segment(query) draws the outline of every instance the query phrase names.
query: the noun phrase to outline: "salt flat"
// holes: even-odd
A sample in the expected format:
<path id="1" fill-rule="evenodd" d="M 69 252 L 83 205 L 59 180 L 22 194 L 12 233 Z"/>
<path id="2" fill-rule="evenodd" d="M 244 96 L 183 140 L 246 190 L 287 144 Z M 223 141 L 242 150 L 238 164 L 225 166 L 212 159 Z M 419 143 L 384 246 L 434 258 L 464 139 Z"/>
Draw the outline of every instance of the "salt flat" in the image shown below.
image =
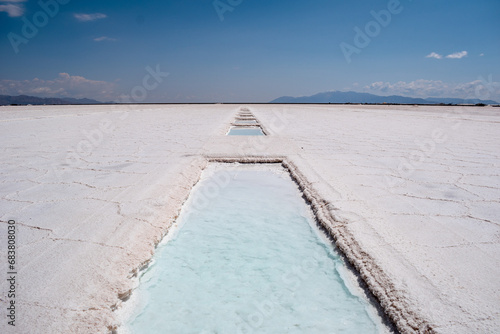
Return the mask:
<path id="1" fill-rule="evenodd" d="M 132 275 L 150 258 L 155 246 L 175 219 L 192 186 L 198 179 L 209 158 L 282 157 L 304 175 L 313 191 L 319 194 L 337 224 L 334 228 L 347 237 L 339 241 L 353 249 L 369 285 L 381 287 L 382 304 L 389 308 L 402 331 L 417 332 L 426 328 L 441 333 L 495 332 L 500 325 L 500 220 L 500 109 L 486 107 L 343 106 L 253 105 L 246 106 L 258 118 L 269 137 L 224 136 L 240 109 L 239 105 L 132 105 L 128 106 L 82 106 L 0 107 L 0 122 L 2 158 L 0 165 L 0 219 L 2 272 L 6 273 L 7 221 L 14 218 L 17 227 L 18 269 L 17 321 L 15 331 L 2 320 L 1 332 L 23 333 L 104 332 L 119 324 L 113 311 L 130 292 Z M 2 279 L 1 308 L 5 311 L 7 283 Z"/>

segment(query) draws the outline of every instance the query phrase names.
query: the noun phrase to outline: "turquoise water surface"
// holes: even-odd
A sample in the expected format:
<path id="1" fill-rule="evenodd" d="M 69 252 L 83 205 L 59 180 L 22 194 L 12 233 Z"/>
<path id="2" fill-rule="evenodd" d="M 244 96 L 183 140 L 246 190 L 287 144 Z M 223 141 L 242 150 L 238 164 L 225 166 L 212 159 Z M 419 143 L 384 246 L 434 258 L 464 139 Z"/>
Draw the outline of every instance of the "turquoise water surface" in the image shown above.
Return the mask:
<path id="1" fill-rule="evenodd" d="M 259 136 L 264 136 L 264 132 L 263 134 L 261 127 L 232 127 L 228 133 L 227 135 L 231 136 L 234 135 L 240 135 Z"/>
<path id="2" fill-rule="evenodd" d="M 192 192 L 182 211 L 177 223 L 156 251 L 153 262 L 140 278 L 140 284 L 133 294 L 133 312 L 129 313 L 125 326 L 132 333 L 228 333 L 379 333 L 382 326 L 374 308 L 364 297 L 352 279 L 346 279 L 350 274 L 336 251 L 317 229 L 296 185 L 281 167 L 254 168 L 245 166 L 233 167 L 210 166 Z"/>

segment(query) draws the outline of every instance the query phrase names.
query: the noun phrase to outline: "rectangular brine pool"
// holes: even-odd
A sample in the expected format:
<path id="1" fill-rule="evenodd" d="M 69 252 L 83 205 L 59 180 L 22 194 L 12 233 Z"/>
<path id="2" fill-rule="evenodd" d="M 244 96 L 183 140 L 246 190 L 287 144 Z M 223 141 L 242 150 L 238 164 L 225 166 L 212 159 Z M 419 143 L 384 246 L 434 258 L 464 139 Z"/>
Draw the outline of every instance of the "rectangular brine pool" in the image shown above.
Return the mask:
<path id="1" fill-rule="evenodd" d="M 230 128 L 229 132 L 226 134 L 229 136 L 263 136 L 265 135 L 261 127 L 256 126 L 254 127 L 235 126 Z"/>
<path id="2" fill-rule="evenodd" d="M 352 272 L 347 269 L 340 255 L 319 229 L 297 186 L 280 164 L 249 165 L 231 164 L 211 164 L 203 173 L 201 181 L 194 187 L 178 219 L 157 249 L 150 266 L 141 273 L 138 285 L 120 312 L 124 323 L 119 333 L 197 333 L 202 334 L 275 333 L 383 333 L 388 332 L 374 305 L 369 302 Z"/>

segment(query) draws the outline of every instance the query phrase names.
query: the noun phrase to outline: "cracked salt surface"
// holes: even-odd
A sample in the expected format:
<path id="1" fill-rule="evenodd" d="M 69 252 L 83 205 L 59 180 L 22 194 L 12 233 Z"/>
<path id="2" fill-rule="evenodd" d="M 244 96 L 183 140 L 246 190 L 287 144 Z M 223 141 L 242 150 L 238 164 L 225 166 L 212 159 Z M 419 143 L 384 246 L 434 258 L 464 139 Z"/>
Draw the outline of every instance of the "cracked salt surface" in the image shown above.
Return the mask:
<path id="1" fill-rule="evenodd" d="M 269 136 L 225 136 L 229 126 L 238 116 L 240 105 L 107 105 L 103 106 L 62 106 L 0 107 L 0 235 L 6 235 L 7 219 L 15 219 L 18 225 L 20 276 L 18 303 L 20 321 L 14 332 L 0 321 L 0 333 L 103 333 L 118 324 L 114 310 L 132 286 L 130 278 L 150 258 L 155 246 L 168 230 L 206 163 L 206 157 L 284 157 L 304 175 L 306 193 L 315 193 L 324 215 L 333 215 L 332 234 L 339 236 L 337 242 L 357 267 L 402 333 L 417 333 L 429 328 L 438 333 L 495 333 L 500 327 L 500 127 L 499 108 L 483 107 L 256 105 L 248 107 Z M 106 120 L 111 122 L 110 129 L 90 147 L 81 145 Z M 0 264 L 6 263 L 6 242 L 0 242 Z M 424 146 L 439 130 L 443 134 L 431 145 Z M 85 149 L 78 159 L 67 160 L 69 154 Z M 0 296 L 0 309 L 6 309 L 6 299 Z M 6 281 L 0 281 L 0 290 L 5 291 Z M 414 169 L 402 169 L 409 161 Z"/>
<path id="2" fill-rule="evenodd" d="M 387 332 L 375 309 L 368 301 L 336 251 L 318 229 L 296 185 L 280 165 L 265 166 L 214 164 L 205 170 L 203 179 L 193 190 L 177 222 L 156 251 L 153 262 L 140 278 L 140 283 L 128 305 L 127 333 L 309 333 L 374 333 Z"/>

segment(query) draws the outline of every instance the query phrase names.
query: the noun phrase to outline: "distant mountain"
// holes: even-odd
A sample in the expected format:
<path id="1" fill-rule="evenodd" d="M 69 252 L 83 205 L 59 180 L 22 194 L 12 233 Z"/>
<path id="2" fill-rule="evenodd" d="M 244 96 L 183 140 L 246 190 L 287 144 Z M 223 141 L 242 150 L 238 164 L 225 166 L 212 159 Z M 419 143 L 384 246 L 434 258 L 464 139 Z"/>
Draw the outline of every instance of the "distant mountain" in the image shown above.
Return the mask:
<path id="1" fill-rule="evenodd" d="M 448 98 L 442 98 L 430 97 L 425 100 L 430 101 L 434 103 L 456 104 L 476 104 L 480 103 L 485 104 L 495 104 L 495 105 L 499 104 L 498 102 L 491 100 L 470 99 Z"/>
<path id="2" fill-rule="evenodd" d="M 362 93 L 350 91 L 347 92 L 337 91 L 319 93 L 311 96 L 296 97 L 284 96 L 269 102 L 272 103 L 368 103 L 379 104 L 383 103 L 402 104 L 438 104 L 442 103 L 461 104 L 474 104 L 478 103 L 489 104 L 497 104 L 499 103 L 491 100 L 481 100 L 477 99 L 469 100 L 449 98 L 427 98 L 427 99 L 407 97 L 395 95 L 387 96 L 382 96 L 366 93 Z"/>
<path id="3" fill-rule="evenodd" d="M 69 98 L 43 98 L 31 96 L 24 95 L 14 96 L 4 95 L 0 95 L 0 105 L 29 105 L 27 104 L 36 105 L 69 105 L 96 104 L 102 104 L 102 102 L 90 99 L 85 98 L 81 99 Z"/>
<path id="4" fill-rule="evenodd" d="M 80 99 L 70 98 L 63 98 L 62 100 L 69 102 L 71 103 L 69 104 L 101 104 L 104 103 L 96 100 L 85 98 Z"/>

